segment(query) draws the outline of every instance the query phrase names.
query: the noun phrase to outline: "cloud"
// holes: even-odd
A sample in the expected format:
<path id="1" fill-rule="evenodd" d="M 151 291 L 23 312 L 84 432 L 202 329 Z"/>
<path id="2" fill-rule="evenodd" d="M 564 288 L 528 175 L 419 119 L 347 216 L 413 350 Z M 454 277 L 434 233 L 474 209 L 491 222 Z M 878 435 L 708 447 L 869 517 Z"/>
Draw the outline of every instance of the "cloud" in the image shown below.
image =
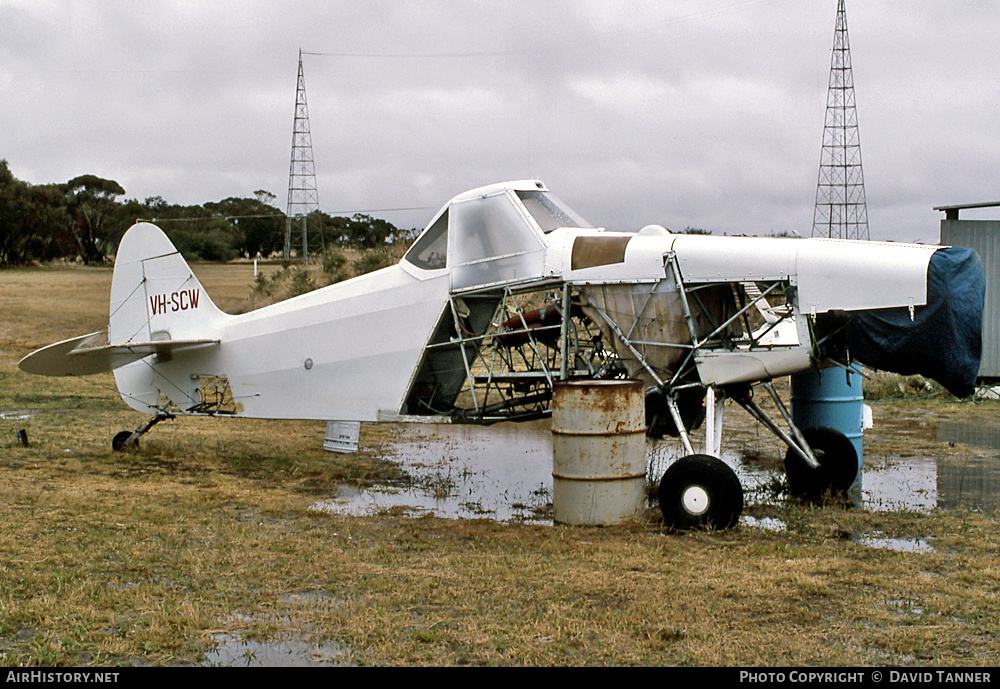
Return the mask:
<path id="1" fill-rule="evenodd" d="M 450 196 L 482 183 L 537 176 L 595 224 L 626 229 L 654 222 L 677 228 L 688 225 L 729 232 L 811 231 L 835 14 L 835 2 L 776 0 L 677 2 L 374 1 L 370 2 L 216 3 L 7 0 L 0 13 L 0 151 L 17 176 L 33 183 L 62 181 L 87 172 L 117 179 L 135 199 L 158 195 L 174 203 L 200 203 L 269 188 L 280 200 L 286 197 L 298 51 L 305 50 L 306 83 L 321 202 L 329 210 L 417 207 L 423 210 L 385 217 L 404 226 L 423 224 Z M 998 158 L 998 2 L 944 6 L 906 0 L 888 6 L 847 3 L 872 237 L 936 241 L 939 204 L 993 199 Z"/>

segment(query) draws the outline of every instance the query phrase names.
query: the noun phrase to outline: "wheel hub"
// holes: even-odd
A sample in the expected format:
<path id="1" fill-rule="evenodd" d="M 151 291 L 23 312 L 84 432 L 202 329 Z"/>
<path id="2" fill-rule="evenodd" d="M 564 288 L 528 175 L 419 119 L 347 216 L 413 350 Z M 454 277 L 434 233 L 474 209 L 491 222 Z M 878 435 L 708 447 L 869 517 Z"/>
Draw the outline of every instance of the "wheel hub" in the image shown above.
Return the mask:
<path id="1" fill-rule="evenodd" d="M 688 513 L 697 516 L 704 514 L 707 510 L 710 503 L 710 499 L 707 491 L 701 485 L 693 485 L 684 489 L 681 497 L 681 501 L 684 508 Z"/>

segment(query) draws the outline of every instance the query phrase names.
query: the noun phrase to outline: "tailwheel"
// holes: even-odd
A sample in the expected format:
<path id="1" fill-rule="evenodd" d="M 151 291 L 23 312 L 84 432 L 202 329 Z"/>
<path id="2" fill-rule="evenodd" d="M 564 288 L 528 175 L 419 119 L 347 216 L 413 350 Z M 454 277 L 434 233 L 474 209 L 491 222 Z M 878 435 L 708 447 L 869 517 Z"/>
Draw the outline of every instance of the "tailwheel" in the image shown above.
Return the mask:
<path id="1" fill-rule="evenodd" d="M 112 442 L 112 447 L 113 451 L 118 452 L 128 449 L 135 450 L 139 448 L 138 439 L 158 423 L 165 420 L 174 419 L 173 415 L 165 412 L 161 412 L 151 418 L 146 422 L 138 427 L 135 431 L 121 431 L 114 436 Z"/>
<path id="2" fill-rule="evenodd" d="M 794 450 L 789 448 L 785 457 L 785 468 L 790 492 L 793 496 L 809 499 L 815 499 L 827 493 L 838 494 L 845 494 L 856 479 L 858 471 L 858 456 L 853 444 L 847 436 L 836 429 L 825 427 L 816 427 L 803 430 L 802 434 L 819 463 L 819 468 L 812 467 Z"/>
<path id="3" fill-rule="evenodd" d="M 112 451 L 119 452 L 129 449 L 138 449 L 138 438 L 130 443 L 128 442 L 133 435 L 133 432 L 128 430 L 117 433 L 112 440 Z"/>
<path id="4" fill-rule="evenodd" d="M 742 486 L 734 471 L 718 458 L 702 454 L 684 456 L 667 468 L 660 482 L 658 497 L 665 523 L 674 528 L 682 530 L 701 528 L 728 529 L 736 525 L 742 513 L 744 501 Z"/>

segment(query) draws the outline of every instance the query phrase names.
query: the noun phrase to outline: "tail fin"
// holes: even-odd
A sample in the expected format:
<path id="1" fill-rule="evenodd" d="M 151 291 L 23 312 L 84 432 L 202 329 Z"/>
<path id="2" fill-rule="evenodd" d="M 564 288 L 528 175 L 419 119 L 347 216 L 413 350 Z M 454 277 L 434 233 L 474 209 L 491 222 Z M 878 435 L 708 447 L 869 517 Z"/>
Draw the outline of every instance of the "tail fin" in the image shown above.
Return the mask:
<path id="1" fill-rule="evenodd" d="M 111 346 L 121 346 L 158 341 L 211 339 L 226 315 L 215 306 L 182 256 L 160 229 L 150 223 L 138 223 L 128 230 L 121 241 L 116 257 L 111 289 L 108 336 Z"/>
<path id="2" fill-rule="evenodd" d="M 167 381 L 167 371 L 157 372 L 149 363 L 171 359 L 174 353 L 186 349 L 198 349 L 218 345 L 220 325 L 230 317 L 216 307 L 182 256 L 160 229 L 150 223 L 138 223 L 128 230 L 119 245 L 112 279 L 108 333 L 109 348 L 114 351 L 128 351 L 147 356 L 153 350 L 158 359 L 136 360 L 114 369 L 116 383 L 123 400 L 134 409 L 152 413 L 162 406 L 161 389 L 183 394 L 185 390 L 176 382 Z"/>

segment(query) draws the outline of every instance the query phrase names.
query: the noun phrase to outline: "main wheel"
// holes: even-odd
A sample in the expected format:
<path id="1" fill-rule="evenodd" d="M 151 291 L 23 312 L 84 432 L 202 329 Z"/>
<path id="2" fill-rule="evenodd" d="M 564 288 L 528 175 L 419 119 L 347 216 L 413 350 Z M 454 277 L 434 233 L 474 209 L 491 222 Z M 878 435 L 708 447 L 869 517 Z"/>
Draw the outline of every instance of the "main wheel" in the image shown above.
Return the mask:
<path id="1" fill-rule="evenodd" d="M 701 528 L 729 529 L 737 523 L 742 512 L 744 502 L 742 486 L 734 471 L 722 461 L 709 455 L 695 454 L 683 457 L 667 468 L 660 482 L 658 498 L 665 524 L 681 530 Z"/>
<path id="2" fill-rule="evenodd" d="M 836 429 L 825 427 L 816 427 L 803 430 L 802 434 L 820 465 L 817 469 L 809 466 L 799 454 L 790 448 L 786 453 L 785 460 L 786 475 L 792 496 L 810 499 L 815 499 L 828 492 L 835 494 L 845 494 L 856 479 L 858 470 L 858 456 L 853 444 L 847 436 Z"/>

